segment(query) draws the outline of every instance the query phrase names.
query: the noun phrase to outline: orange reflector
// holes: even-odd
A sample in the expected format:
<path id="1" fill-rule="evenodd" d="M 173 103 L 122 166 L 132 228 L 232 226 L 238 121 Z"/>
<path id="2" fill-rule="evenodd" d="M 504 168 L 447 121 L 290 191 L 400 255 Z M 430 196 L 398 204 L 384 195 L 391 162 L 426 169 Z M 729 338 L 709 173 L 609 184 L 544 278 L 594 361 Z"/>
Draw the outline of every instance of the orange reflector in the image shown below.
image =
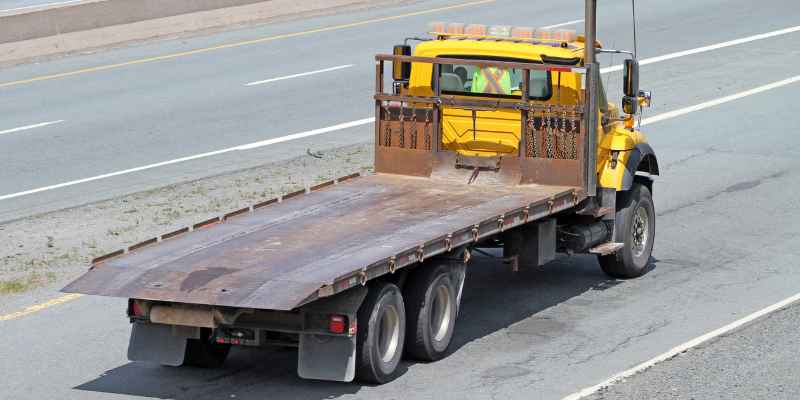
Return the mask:
<path id="1" fill-rule="evenodd" d="M 530 27 L 514 27 L 511 34 L 513 38 L 524 39 L 533 39 L 534 35 L 535 29 Z"/>
<path id="2" fill-rule="evenodd" d="M 445 33 L 446 31 L 446 24 L 443 22 L 432 22 L 430 25 L 430 32 L 433 33 Z"/>
<path id="3" fill-rule="evenodd" d="M 346 332 L 347 326 L 346 322 L 347 318 L 341 315 L 331 315 L 329 323 L 329 332 L 336 334 L 342 334 Z"/>
<path id="4" fill-rule="evenodd" d="M 629 129 L 633 129 L 634 127 L 634 119 L 632 115 L 628 115 L 625 119 L 625 128 Z"/>
<path id="5" fill-rule="evenodd" d="M 547 29 L 539 29 L 534 33 L 536 33 L 536 37 L 537 39 L 548 40 L 553 39 L 553 33 L 551 30 Z"/>
<path id="6" fill-rule="evenodd" d="M 577 36 L 576 31 L 572 30 L 560 30 L 555 33 L 554 38 L 554 39 L 565 42 L 573 42 L 575 41 Z"/>
<path id="7" fill-rule="evenodd" d="M 470 24 L 472 25 L 468 25 L 465 29 L 465 33 L 468 35 L 482 36 L 486 36 L 487 32 L 487 29 L 486 25 L 478 24 Z"/>
<path id="8" fill-rule="evenodd" d="M 465 28 L 465 24 L 461 23 L 451 23 L 447 25 L 447 33 L 450 34 L 455 34 L 457 35 L 464 34 Z"/>

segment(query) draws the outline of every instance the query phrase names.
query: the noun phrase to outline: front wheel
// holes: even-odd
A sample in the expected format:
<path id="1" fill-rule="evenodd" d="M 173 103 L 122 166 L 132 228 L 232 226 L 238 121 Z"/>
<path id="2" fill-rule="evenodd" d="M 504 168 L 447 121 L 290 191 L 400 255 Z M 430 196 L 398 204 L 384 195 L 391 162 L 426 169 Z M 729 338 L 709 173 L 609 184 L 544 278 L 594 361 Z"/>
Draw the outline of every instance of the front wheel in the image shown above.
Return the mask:
<path id="1" fill-rule="evenodd" d="M 612 277 L 625 279 L 638 277 L 644 274 L 652 252 L 655 233 L 655 214 L 653 201 L 650 191 L 646 186 L 639 183 L 634 183 L 630 190 L 619 194 L 615 219 L 615 241 L 624 243 L 624 247 L 614 254 L 599 257 L 600 264 L 604 272 Z"/>

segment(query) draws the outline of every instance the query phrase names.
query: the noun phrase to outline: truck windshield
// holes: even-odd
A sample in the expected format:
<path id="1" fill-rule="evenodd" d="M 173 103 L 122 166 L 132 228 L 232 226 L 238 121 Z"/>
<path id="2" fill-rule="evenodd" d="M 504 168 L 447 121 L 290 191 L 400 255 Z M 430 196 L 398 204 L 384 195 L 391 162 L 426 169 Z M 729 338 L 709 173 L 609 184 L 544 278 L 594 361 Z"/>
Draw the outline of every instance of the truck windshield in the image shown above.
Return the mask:
<path id="1" fill-rule="evenodd" d="M 523 75 L 523 70 L 489 67 L 481 67 L 470 65 L 441 65 L 440 72 L 441 93 L 470 96 L 514 98 L 520 98 Z M 550 74 L 545 71 L 530 71 L 529 97 L 534 100 L 548 100 L 552 94 Z M 529 60 L 524 60 L 501 58 L 492 60 L 515 62 L 532 62 Z M 458 58 L 465 59 L 476 58 L 469 56 L 440 56 L 444 58 Z"/>

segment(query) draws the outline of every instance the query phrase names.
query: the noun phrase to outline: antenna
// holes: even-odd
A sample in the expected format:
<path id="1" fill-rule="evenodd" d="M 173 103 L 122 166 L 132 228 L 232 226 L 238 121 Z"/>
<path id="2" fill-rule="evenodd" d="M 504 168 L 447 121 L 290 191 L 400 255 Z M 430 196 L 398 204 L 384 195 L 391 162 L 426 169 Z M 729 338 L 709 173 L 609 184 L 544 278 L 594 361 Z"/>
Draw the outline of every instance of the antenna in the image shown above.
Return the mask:
<path id="1" fill-rule="evenodd" d="M 633 56 L 634 59 L 637 59 L 638 52 L 637 39 L 637 26 L 636 19 L 635 4 L 635 0 L 631 0 L 632 6 L 633 29 L 633 42 L 634 47 Z"/>
<path id="2" fill-rule="evenodd" d="M 638 51 L 637 36 L 637 26 L 635 6 L 635 0 L 631 0 L 632 8 L 633 30 L 633 43 L 634 47 L 633 52 L 633 60 L 637 60 Z M 644 111 L 639 109 L 637 125 L 637 128 L 641 128 L 642 116 Z"/>

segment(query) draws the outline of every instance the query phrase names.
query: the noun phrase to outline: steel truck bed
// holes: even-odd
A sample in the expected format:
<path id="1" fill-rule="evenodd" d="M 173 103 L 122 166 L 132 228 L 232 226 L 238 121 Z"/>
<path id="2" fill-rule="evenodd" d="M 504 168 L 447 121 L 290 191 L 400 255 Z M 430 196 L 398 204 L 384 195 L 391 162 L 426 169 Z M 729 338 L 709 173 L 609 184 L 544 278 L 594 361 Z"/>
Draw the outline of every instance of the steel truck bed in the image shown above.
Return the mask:
<path id="1" fill-rule="evenodd" d="M 384 61 L 430 62 L 436 70 L 442 65 L 465 64 L 485 65 L 488 61 L 390 56 L 376 56 L 375 174 L 332 185 L 321 185 L 303 195 L 294 194 L 265 207 L 256 206 L 150 240 L 102 258 L 94 264 L 92 270 L 63 290 L 69 292 L 169 302 L 270 310 L 291 310 L 322 297 L 327 297 L 430 257 L 495 236 L 504 231 L 576 206 L 594 190 L 594 135 L 587 135 L 593 117 L 584 118 L 585 89 L 571 100 L 574 104 L 546 104 L 528 99 L 527 80 L 523 80 L 522 98 L 501 101 L 469 99 L 441 95 L 438 74 L 433 74 L 434 94 L 426 97 L 384 93 Z M 441 149 L 442 113 L 444 109 L 511 110 L 519 113 L 521 136 L 518 154 L 494 157 L 469 157 Z M 519 68 L 526 77 L 534 70 L 585 73 L 585 68 L 543 64 L 490 61 L 503 68 Z M 554 134 L 540 130 L 545 126 L 559 127 L 558 152 L 548 151 L 540 144 L 556 141 Z"/>
<path id="2" fill-rule="evenodd" d="M 290 310 L 321 297 L 328 296 L 418 261 L 573 206 L 585 196 L 578 187 L 535 185 L 504 185 L 488 183 L 455 183 L 452 179 L 422 178 L 388 174 L 375 174 L 328 186 L 256 209 L 252 212 L 221 219 L 219 223 L 167 239 L 154 246 L 145 246 L 97 263 L 91 271 L 64 289 L 69 292 L 173 302 L 274 310 Z"/>

